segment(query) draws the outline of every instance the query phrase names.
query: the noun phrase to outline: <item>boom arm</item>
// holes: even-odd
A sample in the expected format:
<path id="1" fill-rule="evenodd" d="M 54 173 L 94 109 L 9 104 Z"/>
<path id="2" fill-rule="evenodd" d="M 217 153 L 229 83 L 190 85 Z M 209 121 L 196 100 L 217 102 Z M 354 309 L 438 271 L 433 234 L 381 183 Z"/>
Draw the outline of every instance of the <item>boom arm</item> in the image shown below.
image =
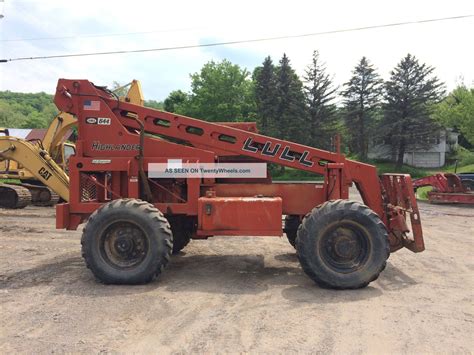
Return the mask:
<path id="1" fill-rule="evenodd" d="M 69 199 L 69 178 L 64 172 L 54 161 L 47 152 L 24 140 L 8 136 L 6 137 L 0 137 L 0 158 L 12 160 L 17 162 L 25 167 L 38 179 L 60 196 L 67 202 Z"/>
<path id="2" fill-rule="evenodd" d="M 340 184 L 343 195 L 331 195 L 328 190 L 328 199 L 341 198 L 347 198 L 348 187 L 355 182 L 366 204 L 383 218 L 385 214 L 381 198 L 382 192 L 376 169 L 374 166 L 346 159 L 343 155 L 246 131 L 220 124 L 208 122 L 184 116 L 148 108 L 125 102 L 117 101 L 115 97 L 86 80 L 73 80 L 59 79 L 55 101 L 59 109 L 73 114 L 79 118 L 92 112 L 84 112 L 83 105 L 84 100 L 99 101 L 100 110 L 93 113 L 102 117 L 117 117 L 126 128 L 139 130 L 140 126 L 135 117 L 143 123 L 146 132 L 162 136 L 185 141 L 195 147 L 215 152 L 219 155 L 245 156 L 322 175 L 328 180 L 340 173 L 334 184 Z M 340 189 L 331 189 L 336 192 Z"/>

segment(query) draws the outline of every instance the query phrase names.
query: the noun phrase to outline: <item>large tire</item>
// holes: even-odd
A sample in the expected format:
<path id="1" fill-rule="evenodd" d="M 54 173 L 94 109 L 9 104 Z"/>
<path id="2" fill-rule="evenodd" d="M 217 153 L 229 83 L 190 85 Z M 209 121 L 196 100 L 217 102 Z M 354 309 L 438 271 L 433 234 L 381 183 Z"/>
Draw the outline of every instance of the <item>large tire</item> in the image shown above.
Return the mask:
<path id="1" fill-rule="evenodd" d="M 187 246 L 191 239 L 193 232 L 193 222 L 190 218 L 183 216 L 166 216 L 170 224 L 173 235 L 173 247 L 172 254 L 178 254 L 183 248 Z"/>
<path id="2" fill-rule="evenodd" d="M 100 281 L 107 284 L 141 284 L 149 282 L 161 273 L 169 261 L 173 246 L 173 238 L 169 223 L 160 211 L 151 204 L 147 202 L 135 199 L 118 199 L 104 205 L 94 212 L 90 217 L 84 229 L 81 242 L 82 246 L 82 254 L 87 266 Z"/>
<path id="3" fill-rule="evenodd" d="M 296 244 L 297 234 L 298 228 L 301 223 L 300 217 L 296 215 L 287 215 L 285 218 L 284 231 L 290 244 L 296 249 Z"/>
<path id="4" fill-rule="evenodd" d="M 358 202 L 345 200 L 329 201 L 314 209 L 305 217 L 298 230 L 297 245 L 298 256 L 304 272 L 314 281 L 322 287 L 341 289 L 353 289 L 365 287 L 371 282 L 377 279 L 379 275 L 384 269 L 390 252 L 387 231 L 382 221 L 370 208 Z"/>

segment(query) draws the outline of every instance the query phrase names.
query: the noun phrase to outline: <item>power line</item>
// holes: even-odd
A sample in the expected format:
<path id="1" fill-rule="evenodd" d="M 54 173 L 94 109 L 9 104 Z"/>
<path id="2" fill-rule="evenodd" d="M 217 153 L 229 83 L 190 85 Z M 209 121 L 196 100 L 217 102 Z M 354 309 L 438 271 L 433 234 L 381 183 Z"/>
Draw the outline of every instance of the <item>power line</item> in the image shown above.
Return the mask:
<path id="1" fill-rule="evenodd" d="M 261 42 L 287 39 L 308 37 L 332 34 L 350 32 L 369 30 L 373 29 L 395 27 L 416 24 L 420 24 L 443 21 L 450 20 L 455 20 L 474 17 L 471 13 L 470 15 L 464 15 L 431 19 L 412 21 L 407 21 L 395 23 L 368 26 L 344 29 L 294 35 L 290 35 L 252 39 L 240 40 L 202 44 L 155 48 L 147 49 L 125 50 L 101 52 L 82 53 L 27 57 L 21 57 L 6 59 L 0 59 L 0 63 L 15 61 L 61 58 L 79 57 L 105 55 L 119 54 L 136 53 L 179 50 L 197 48 L 212 47 L 219 46 Z"/>

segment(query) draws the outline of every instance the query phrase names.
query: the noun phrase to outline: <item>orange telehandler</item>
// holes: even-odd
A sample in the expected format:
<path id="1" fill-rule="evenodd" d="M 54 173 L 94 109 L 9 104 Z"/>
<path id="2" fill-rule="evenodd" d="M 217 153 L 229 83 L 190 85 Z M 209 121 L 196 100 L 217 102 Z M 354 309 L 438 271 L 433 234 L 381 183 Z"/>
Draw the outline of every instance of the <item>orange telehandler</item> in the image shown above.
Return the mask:
<path id="1" fill-rule="evenodd" d="M 410 176 L 402 174 L 385 174 L 379 177 L 374 166 L 347 159 L 344 155 L 258 134 L 253 123 L 213 123 L 120 101 L 112 92 L 89 81 L 59 79 L 54 103 L 62 111 L 77 117 L 78 134 L 76 154 L 69 159 L 69 177 L 68 202 L 56 206 L 56 228 L 75 229 L 85 221 L 82 238 L 82 253 L 88 266 L 96 277 L 104 283 L 135 284 L 148 282 L 163 271 L 169 260 L 171 253 L 184 247 L 190 239 L 204 239 L 217 235 L 281 236 L 283 232 L 281 221 L 283 215 L 289 216 L 291 221 L 285 228 L 287 234 L 291 235 L 303 270 L 313 280 L 323 286 L 341 289 L 363 287 L 376 279 L 385 266 L 390 253 L 405 247 L 417 253 L 424 250 L 421 222 Z M 323 177 L 324 182 L 274 183 L 270 177 L 232 178 L 189 176 L 156 176 L 153 169 L 156 164 L 166 165 L 236 163 L 247 165 L 260 162 L 277 164 L 314 173 Z M 356 184 L 364 203 L 349 200 L 349 186 Z M 46 181 L 56 176 L 46 166 L 41 175 Z"/>

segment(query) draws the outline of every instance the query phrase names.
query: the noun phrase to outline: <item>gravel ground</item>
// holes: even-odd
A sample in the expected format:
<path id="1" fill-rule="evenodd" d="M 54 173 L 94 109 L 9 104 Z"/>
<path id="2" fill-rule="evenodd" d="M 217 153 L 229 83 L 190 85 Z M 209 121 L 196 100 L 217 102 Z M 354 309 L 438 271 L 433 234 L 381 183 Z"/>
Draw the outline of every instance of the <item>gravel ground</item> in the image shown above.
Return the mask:
<path id="1" fill-rule="evenodd" d="M 164 274 L 151 284 L 140 286 L 107 286 L 97 283 L 85 266 L 80 254 L 80 231 L 70 232 L 55 229 L 54 208 L 28 207 L 21 211 L 0 210 L 0 347 L 2 353 L 99 352 L 199 352 L 254 352 L 277 353 L 298 352 L 351 353 L 470 353 L 474 350 L 473 328 L 474 208 L 447 205 L 438 206 L 420 203 L 427 250 L 419 255 L 403 250 L 391 255 L 387 268 L 378 280 L 365 289 L 352 291 L 335 291 L 318 288 L 301 270 L 293 249 L 284 238 L 217 237 L 204 241 L 192 241 L 180 255 L 175 256 Z"/>

